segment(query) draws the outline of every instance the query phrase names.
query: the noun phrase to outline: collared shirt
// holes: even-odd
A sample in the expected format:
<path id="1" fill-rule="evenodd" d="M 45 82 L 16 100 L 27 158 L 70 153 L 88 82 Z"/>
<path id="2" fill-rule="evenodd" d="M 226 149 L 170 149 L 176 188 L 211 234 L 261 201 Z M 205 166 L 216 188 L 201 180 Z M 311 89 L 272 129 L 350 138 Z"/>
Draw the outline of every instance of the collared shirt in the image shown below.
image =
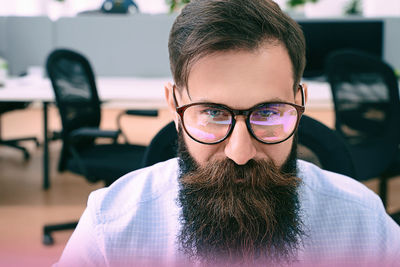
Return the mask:
<path id="1" fill-rule="evenodd" d="M 173 265 L 185 266 L 188 259 L 180 252 L 177 240 L 180 227 L 180 209 L 177 199 L 179 189 L 178 174 L 179 170 L 177 158 L 126 174 L 109 187 L 97 190 L 89 196 L 88 205 L 56 266 L 139 266 Z M 298 253 L 296 264 L 300 266 L 319 265 L 332 266 L 340 264 L 344 266 L 374 266 L 378 263 L 382 266 L 400 266 L 400 228 L 387 214 L 378 196 L 362 184 L 348 177 L 323 170 L 310 163 L 298 160 L 298 175 L 302 181 L 299 190 L 301 213 L 306 233 Z"/>

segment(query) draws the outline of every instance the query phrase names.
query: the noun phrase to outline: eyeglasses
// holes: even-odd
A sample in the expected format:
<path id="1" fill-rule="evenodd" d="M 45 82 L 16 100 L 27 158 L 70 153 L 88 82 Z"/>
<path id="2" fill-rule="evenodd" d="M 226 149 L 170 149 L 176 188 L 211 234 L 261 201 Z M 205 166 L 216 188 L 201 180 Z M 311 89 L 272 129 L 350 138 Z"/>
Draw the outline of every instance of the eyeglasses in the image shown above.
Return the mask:
<path id="1" fill-rule="evenodd" d="M 178 106 L 175 94 L 175 84 L 173 87 L 173 95 L 177 112 L 179 115 L 185 132 L 194 140 L 203 144 L 216 144 L 225 140 L 233 131 L 236 121 L 236 116 L 241 115 L 246 116 L 246 120 L 247 129 L 256 140 L 266 144 L 275 144 L 280 143 L 290 138 L 294 133 L 305 109 L 304 104 L 304 92 L 302 86 L 298 85 L 302 95 L 302 106 L 293 103 L 281 102 L 272 102 L 262 103 L 246 110 L 235 110 L 221 104 L 210 103 L 204 102 L 187 104 L 180 107 Z"/>

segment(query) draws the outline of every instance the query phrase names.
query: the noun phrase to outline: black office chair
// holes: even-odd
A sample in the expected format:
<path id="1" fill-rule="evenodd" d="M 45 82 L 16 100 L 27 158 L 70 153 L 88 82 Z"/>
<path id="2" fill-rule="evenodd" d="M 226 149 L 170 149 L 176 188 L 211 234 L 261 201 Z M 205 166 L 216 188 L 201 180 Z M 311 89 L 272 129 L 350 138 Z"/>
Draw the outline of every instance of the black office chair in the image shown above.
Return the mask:
<path id="1" fill-rule="evenodd" d="M 380 181 L 379 194 L 385 206 L 387 202 L 387 179 L 400 174 L 399 146 L 400 140 L 400 106 L 398 82 L 393 70 L 389 65 L 378 58 L 360 51 L 348 50 L 333 52 L 326 61 L 326 75 L 331 87 L 333 97 L 336 119 L 336 130 L 348 145 L 356 169 L 357 179 L 362 181 L 373 178 L 379 177 Z"/>
<path id="2" fill-rule="evenodd" d="M 61 138 L 63 143 L 58 167 L 59 171 L 70 171 L 83 176 L 90 182 L 103 181 L 107 187 L 121 176 L 142 166 L 143 157 L 146 147 L 124 143 L 117 143 L 122 130 L 105 130 L 99 129 L 101 118 L 101 103 L 97 92 L 94 73 L 87 59 L 82 55 L 74 51 L 63 49 L 52 51 L 47 60 L 46 68 L 52 84 L 62 124 Z M 48 245 L 54 243 L 50 232 L 61 230 L 72 229 L 76 226 L 76 222 L 64 224 L 44 226 L 43 244 Z M 96 143 L 97 138 L 110 139 L 108 143 Z M 137 111 L 142 115 L 149 115 L 145 112 Z M 155 115 L 151 112 L 150 116 Z"/>
<path id="3" fill-rule="evenodd" d="M 353 163 L 348 147 L 343 141 L 337 133 L 322 123 L 306 115 L 303 115 L 300 121 L 298 131 L 298 141 L 299 145 L 298 154 L 298 158 L 314 163 L 324 169 L 330 171 L 346 175 L 353 178 L 357 176 L 356 170 Z"/>
<path id="4" fill-rule="evenodd" d="M 20 109 L 24 109 L 28 107 L 30 103 L 31 102 L 0 102 L 0 145 L 2 145 L 12 147 L 22 151 L 24 156 L 24 159 L 27 160 L 30 158 L 30 154 L 26 148 L 20 145 L 21 142 L 30 141 L 31 141 L 35 142 L 36 146 L 39 146 L 39 143 L 36 137 L 24 137 L 9 139 L 3 139 L 1 133 L 1 117 L 4 113 Z"/>
<path id="5" fill-rule="evenodd" d="M 175 123 L 172 121 L 166 125 L 154 136 L 146 150 L 143 160 L 143 166 L 145 167 L 153 165 L 159 162 L 165 161 L 169 159 L 173 158 L 177 156 L 177 138 L 178 140 L 177 132 L 175 127 Z"/>
<path id="6" fill-rule="evenodd" d="M 346 145 L 336 133 L 325 125 L 310 117 L 303 115 L 300 121 L 298 132 L 299 149 L 298 153 L 299 158 L 315 163 L 325 169 L 331 171 L 354 177 L 356 176 L 355 170 L 352 162 L 351 157 Z M 170 122 L 155 135 L 147 149 L 144 158 L 143 165 L 148 166 L 177 156 L 177 134 L 174 122 Z M 307 152 L 303 149 L 306 148 Z"/>

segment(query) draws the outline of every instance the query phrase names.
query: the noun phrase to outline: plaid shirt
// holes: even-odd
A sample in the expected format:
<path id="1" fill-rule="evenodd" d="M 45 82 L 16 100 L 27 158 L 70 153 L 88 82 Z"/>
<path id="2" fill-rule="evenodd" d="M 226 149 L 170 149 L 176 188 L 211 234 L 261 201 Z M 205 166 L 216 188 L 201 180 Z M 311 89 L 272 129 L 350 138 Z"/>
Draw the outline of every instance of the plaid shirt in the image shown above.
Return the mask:
<path id="1" fill-rule="evenodd" d="M 89 196 L 88 205 L 56 266 L 145 266 L 173 265 L 186 266 L 187 260 L 178 249 L 177 238 L 180 227 L 180 208 L 177 203 L 178 185 L 178 162 L 176 158 L 125 175 L 109 187 L 97 190 Z M 312 164 L 298 160 L 299 176 L 303 181 L 299 189 L 302 217 L 307 233 L 302 246 L 298 253 L 298 262 L 294 265 L 305 266 L 336 266 L 340 265 L 345 266 L 377 266 L 400 266 L 400 228 L 386 213 L 378 196 L 360 183 L 348 177 L 323 170 Z"/>

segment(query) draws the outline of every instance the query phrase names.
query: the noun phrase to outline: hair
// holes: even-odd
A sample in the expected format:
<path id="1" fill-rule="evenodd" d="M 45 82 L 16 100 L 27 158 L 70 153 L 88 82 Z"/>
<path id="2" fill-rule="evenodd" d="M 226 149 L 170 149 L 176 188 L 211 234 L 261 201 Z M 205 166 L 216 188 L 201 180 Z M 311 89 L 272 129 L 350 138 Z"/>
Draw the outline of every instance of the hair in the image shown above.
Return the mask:
<path id="1" fill-rule="evenodd" d="M 297 85 L 302 77 L 305 65 L 305 38 L 299 25 L 281 10 L 279 6 L 271 0 L 193 0 L 185 6 L 173 24 L 170 34 L 168 46 L 171 71 L 177 88 L 187 88 L 190 70 L 193 64 L 201 58 L 216 52 L 220 52 L 239 49 L 251 51 L 255 50 L 267 42 L 271 44 L 282 43 L 286 47 L 292 63 L 294 84 L 293 90 L 297 90 Z"/>

